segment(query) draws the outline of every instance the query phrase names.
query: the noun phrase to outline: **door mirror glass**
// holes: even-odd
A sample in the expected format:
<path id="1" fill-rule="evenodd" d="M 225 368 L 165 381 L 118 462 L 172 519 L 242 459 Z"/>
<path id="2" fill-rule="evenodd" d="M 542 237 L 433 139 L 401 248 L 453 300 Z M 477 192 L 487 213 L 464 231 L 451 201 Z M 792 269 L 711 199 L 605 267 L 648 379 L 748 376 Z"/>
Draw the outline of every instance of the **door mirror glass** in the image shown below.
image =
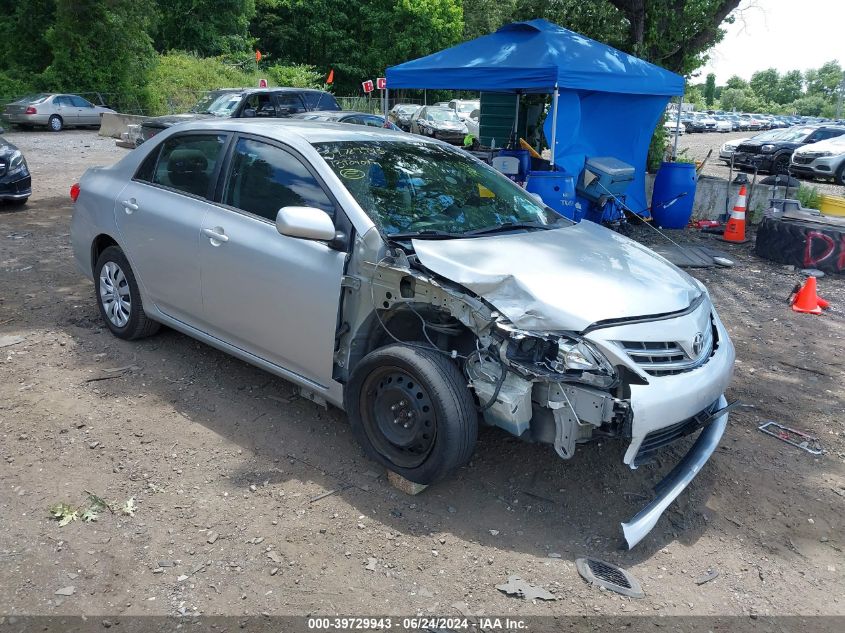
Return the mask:
<path id="1" fill-rule="evenodd" d="M 289 206 L 279 209 L 276 218 L 276 228 L 280 234 L 291 237 L 313 240 L 330 241 L 335 238 L 336 231 L 333 221 L 323 210 L 312 207 Z"/>

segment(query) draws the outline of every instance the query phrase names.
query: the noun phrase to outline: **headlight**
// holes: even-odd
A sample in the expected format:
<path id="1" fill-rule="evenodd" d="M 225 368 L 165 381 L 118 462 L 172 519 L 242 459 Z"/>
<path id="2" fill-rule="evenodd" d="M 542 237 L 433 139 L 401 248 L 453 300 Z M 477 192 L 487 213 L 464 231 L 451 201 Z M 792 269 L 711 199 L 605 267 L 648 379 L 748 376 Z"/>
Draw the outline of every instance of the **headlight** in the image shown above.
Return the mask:
<path id="1" fill-rule="evenodd" d="M 499 328 L 507 337 L 502 346 L 500 353 L 502 360 L 526 373 L 556 381 L 566 381 L 579 382 L 606 389 L 611 388 L 617 381 L 616 373 L 613 367 L 600 351 L 587 341 L 574 336 L 549 334 L 544 336 L 516 329 L 509 325 L 499 323 Z"/>
<path id="2" fill-rule="evenodd" d="M 15 174 L 26 170 L 27 165 L 22 153 L 20 150 L 15 150 L 9 158 L 9 165 L 8 174 Z"/>
<path id="3" fill-rule="evenodd" d="M 771 144 L 766 144 L 761 147 L 761 152 L 766 153 L 770 153 L 774 151 L 775 150 L 775 146 Z"/>

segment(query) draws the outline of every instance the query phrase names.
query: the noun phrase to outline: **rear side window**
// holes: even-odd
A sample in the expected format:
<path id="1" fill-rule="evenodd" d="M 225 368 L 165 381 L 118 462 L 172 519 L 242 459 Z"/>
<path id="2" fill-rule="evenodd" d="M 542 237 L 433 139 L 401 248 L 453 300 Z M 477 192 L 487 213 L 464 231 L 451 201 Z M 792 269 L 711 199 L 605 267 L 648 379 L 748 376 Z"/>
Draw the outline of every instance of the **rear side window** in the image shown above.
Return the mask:
<path id="1" fill-rule="evenodd" d="M 308 110 L 338 111 L 341 110 L 340 106 L 332 95 L 328 93 L 319 91 L 303 92 L 302 96 Z"/>
<path id="2" fill-rule="evenodd" d="M 143 163 L 136 174 L 136 179 L 141 180 L 196 196 L 207 197 L 217 164 L 221 157 L 226 138 L 226 134 L 209 134 L 193 135 L 171 137 L 163 143 L 158 151 L 154 151 Z"/>
<path id="3" fill-rule="evenodd" d="M 283 116 L 306 111 L 302 101 L 297 93 L 277 93 L 276 98 L 279 108 L 278 115 Z"/>
<path id="4" fill-rule="evenodd" d="M 274 222 L 279 209 L 286 206 L 304 206 L 318 208 L 333 216 L 335 207 L 318 182 L 296 156 L 282 149 L 262 142 L 249 139 L 240 139 L 235 146 L 223 199 L 225 204 Z"/>
<path id="5" fill-rule="evenodd" d="M 60 107 L 72 107 L 72 105 L 69 97 L 65 96 L 58 96 L 53 99 L 53 104 Z"/>

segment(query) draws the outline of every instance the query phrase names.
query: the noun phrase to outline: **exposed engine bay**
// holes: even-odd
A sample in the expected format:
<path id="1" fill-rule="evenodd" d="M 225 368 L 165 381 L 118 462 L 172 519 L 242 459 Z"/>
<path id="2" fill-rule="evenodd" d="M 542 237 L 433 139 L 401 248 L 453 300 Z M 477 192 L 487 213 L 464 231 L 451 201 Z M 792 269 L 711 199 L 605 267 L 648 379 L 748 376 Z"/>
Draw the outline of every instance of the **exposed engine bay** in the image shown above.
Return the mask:
<path id="1" fill-rule="evenodd" d="M 334 357 L 339 381 L 384 335 L 398 342 L 435 348 L 459 361 L 476 397 L 483 420 L 525 440 L 551 444 L 562 459 L 573 457 L 577 444 L 599 437 L 630 437 L 630 409 L 624 385 L 613 366 L 588 341 L 574 333 L 530 332 L 514 327 L 506 317 L 471 292 L 426 270 L 412 251 L 398 247 L 377 262 L 364 261 L 357 272 L 346 276 L 343 317 Z"/>

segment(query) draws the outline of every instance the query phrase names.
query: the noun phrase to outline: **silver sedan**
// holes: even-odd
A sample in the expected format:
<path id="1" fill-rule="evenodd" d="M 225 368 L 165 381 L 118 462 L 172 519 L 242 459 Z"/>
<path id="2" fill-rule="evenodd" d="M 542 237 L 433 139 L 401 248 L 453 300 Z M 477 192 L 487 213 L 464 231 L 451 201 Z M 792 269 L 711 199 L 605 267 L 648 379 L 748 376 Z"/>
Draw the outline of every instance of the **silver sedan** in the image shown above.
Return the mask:
<path id="1" fill-rule="evenodd" d="M 496 426 L 523 439 L 550 445 L 561 459 L 571 459 L 580 445 L 605 438 L 625 446 L 623 462 L 634 468 L 650 461 L 663 446 L 696 431 L 700 436 L 651 503 L 622 528 L 630 547 L 640 541 L 713 453 L 729 419 L 724 394 L 732 375 L 735 351 L 703 285 L 641 245 L 591 222 L 574 224 L 471 155 L 441 142 L 376 128 L 304 121 L 214 121 L 187 123 L 170 127 L 111 167 L 90 169 L 72 190 L 75 204 L 70 233 L 78 268 L 94 282 L 97 305 L 107 327 L 120 339 L 138 339 L 153 334 L 162 323 L 295 383 L 305 397 L 345 408 L 355 436 L 372 459 L 416 483 L 431 484 L 466 464 L 474 451 L 479 423 Z"/>
<path id="2" fill-rule="evenodd" d="M 66 127 L 100 126 L 102 114 L 107 113 L 114 113 L 113 109 L 95 105 L 80 96 L 71 94 L 50 94 L 43 93 L 28 96 L 6 105 L 4 111 L 4 116 L 10 123 L 23 127 L 43 126 L 56 133 Z"/>

